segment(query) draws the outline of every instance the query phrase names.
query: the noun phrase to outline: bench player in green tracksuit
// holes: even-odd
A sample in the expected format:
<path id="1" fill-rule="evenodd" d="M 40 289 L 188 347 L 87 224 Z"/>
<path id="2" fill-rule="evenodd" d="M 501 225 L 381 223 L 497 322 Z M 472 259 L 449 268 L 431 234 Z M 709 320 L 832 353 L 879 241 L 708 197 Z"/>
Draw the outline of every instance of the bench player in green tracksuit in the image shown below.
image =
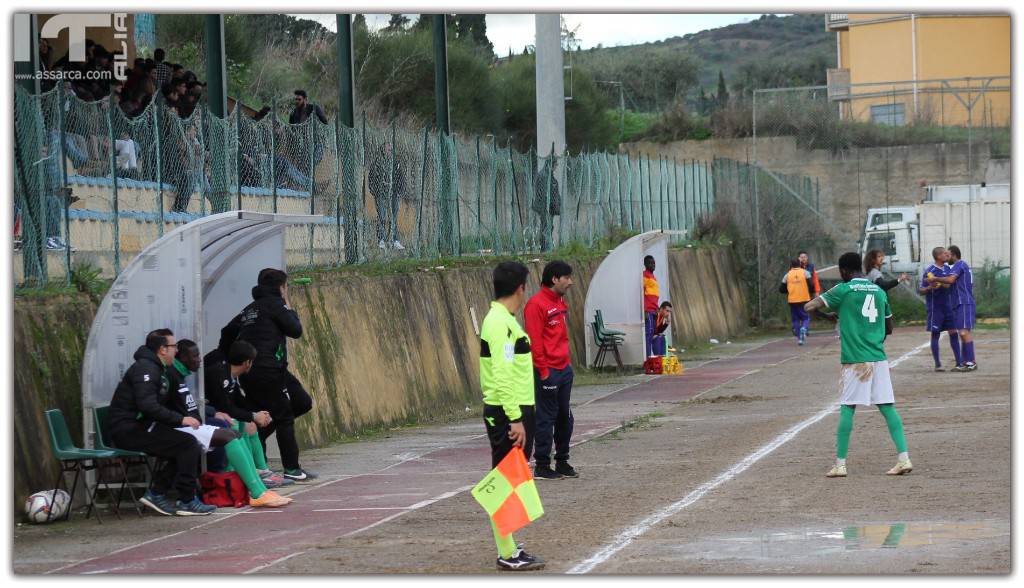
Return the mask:
<path id="1" fill-rule="evenodd" d="M 912 470 L 904 435 L 902 421 L 894 406 L 894 394 L 884 344 L 885 337 L 892 332 L 892 312 L 886 293 L 862 273 L 860 258 L 856 252 L 844 253 L 839 259 L 838 266 L 843 282 L 807 303 L 804 308 L 808 313 L 827 307 L 839 314 L 841 343 L 841 381 L 840 416 L 837 431 L 837 461 L 826 477 L 847 477 L 846 458 L 856 405 L 870 406 L 875 404 L 885 419 L 889 432 L 898 452 L 898 463 L 886 473 L 899 476 Z"/>
<path id="2" fill-rule="evenodd" d="M 495 298 L 481 326 L 480 376 L 484 407 L 483 416 L 492 452 L 492 469 L 516 446 L 522 447 L 528 459 L 532 451 L 534 431 L 534 376 L 530 340 L 513 315 L 522 308 L 525 301 L 525 286 L 529 270 L 518 262 L 501 262 L 493 271 Z M 497 569 L 505 571 L 523 571 L 544 568 L 544 561 L 525 552 L 515 541 L 511 534 L 502 537 L 491 522 L 498 550 Z"/>

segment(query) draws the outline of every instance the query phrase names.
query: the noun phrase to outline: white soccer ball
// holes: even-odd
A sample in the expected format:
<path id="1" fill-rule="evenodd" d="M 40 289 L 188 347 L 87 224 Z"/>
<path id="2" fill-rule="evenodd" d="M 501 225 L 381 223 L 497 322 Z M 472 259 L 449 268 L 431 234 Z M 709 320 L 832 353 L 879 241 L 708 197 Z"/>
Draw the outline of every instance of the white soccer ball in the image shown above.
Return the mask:
<path id="1" fill-rule="evenodd" d="M 70 504 L 70 496 L 64 490 L 50 490 L 37 492 L 28 497 L 25 503 L 25 511 L 29 520 L 34 523 L 45 523 L 59 519 L 66 514 Z M 55 491 L 56 495 L 55 501 L 53 498 Z"/>

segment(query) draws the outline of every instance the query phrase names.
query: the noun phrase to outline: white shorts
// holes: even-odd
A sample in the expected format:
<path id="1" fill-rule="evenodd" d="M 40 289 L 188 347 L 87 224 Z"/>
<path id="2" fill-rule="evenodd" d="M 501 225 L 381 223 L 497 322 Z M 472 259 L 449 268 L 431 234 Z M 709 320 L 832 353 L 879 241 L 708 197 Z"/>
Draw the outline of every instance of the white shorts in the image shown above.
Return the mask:
<path id="1" fill-rule="evenodd" d="M 194 429 L 191 427 L 179 427 L 176 430 L 189 434 L 196 438 L 201 444 L 206 452 L 212 450 L 210 446 L 214 432 L 218 429 L 218 427 L 207 425 L 200 425 L 199 429 Z"/>
<path id="2" fill-rule="evenodd" d="M 894 403 L 894 394 L 891 381 L 888 361 L 879 361 L 850 364 L 842 364 L 841 377 L 841 389 L 840 404 L 847 405 L 873 405 Z"/>

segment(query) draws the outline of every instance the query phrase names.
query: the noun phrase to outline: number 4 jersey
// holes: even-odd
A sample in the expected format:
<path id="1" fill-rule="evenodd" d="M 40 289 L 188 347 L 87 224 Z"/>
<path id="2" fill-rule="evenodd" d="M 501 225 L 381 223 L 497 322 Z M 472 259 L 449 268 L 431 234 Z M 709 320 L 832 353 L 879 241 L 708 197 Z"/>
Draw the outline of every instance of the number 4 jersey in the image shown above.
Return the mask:
<path id="1" fill-rule="evenodd" d="M 821 297 L 827 306 L 838 313 L 841 339 L 841 364 L 883 361 L 887 359 L 884 348 L 885 330 L 885 318 L 893 316 L 887 296 L 881 288 L 866 278 L 856 278 L 848 282 L 841 283 L 824 293 Z"/>

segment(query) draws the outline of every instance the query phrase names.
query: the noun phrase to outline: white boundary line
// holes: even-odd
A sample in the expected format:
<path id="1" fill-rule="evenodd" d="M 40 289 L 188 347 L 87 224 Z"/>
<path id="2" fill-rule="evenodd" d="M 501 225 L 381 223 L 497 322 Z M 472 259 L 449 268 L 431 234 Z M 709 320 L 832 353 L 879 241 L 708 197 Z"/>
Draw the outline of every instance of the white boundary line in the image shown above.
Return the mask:
<path id="1" fill-rule="evenodd" d="M 837 409 L 839 403 L 833 403 L 813 416 L 797 424 L 751 454 L 741 460 L 709 482 L 705 483 L 676 502 L 656 512 L 624 530 L 602 548 L 588 558 L 568 570 L 567 574 L 586 574 L 626 547 L 655 525 L 672 516 L 701 499 L 708 493 L 739 475 L 775 450 L 791 440 L 808 427 L 820 421 Z M 890 363 L 890 367 L 895 367 L 910 357 L 929 347 L 930 343 L 926 343 L 909 351 L 896 360 Z"/>
<path id="2" fill-rule="evenodd" d="M 287 560 L 306 553 L 306 551 L 299 551 L 282 557 L 272 561 L 268 563 L 251 569 L 242 573 L 246 575 L 255 573 L 263 569 L 283 562 Z"/>

